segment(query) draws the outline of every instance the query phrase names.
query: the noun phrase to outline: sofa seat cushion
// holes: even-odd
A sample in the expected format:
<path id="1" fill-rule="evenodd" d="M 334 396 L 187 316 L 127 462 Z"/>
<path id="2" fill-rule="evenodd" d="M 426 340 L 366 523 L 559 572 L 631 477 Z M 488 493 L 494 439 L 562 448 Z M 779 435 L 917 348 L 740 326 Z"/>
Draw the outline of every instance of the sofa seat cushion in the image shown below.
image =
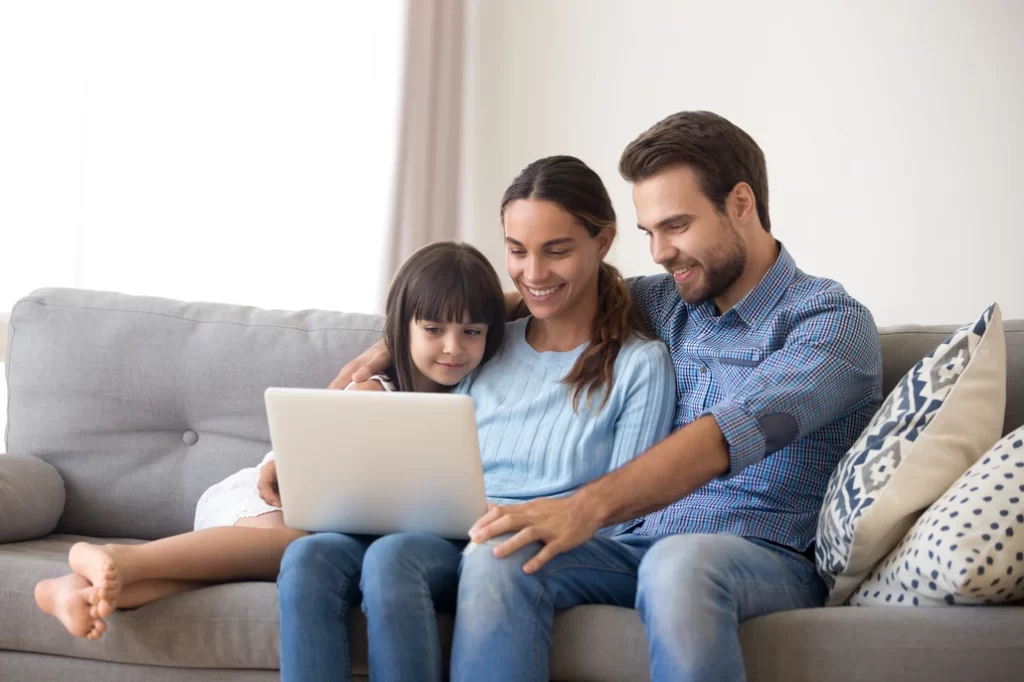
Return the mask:
<path id="1" fill-rule="evenodd" d="M 41 612 L 34 602 L 34 586 L 40 579 L 57 577 L 68 572 L 67 553 L 73 542 L 92 538 L 54 535 L 44 539 L 0 546 L 0 611 L 5 615 L 0 621 L 0 649 L 53 654 L 126 663 L 137 663 L 176 667 L 274 669 L 278 667 L 278 634 L 277 591 L 275 583 L 240 583 L 214 586 L 162 600 L 134 610 L 119 611 L 108 619 L 108 632 L 97 642 L 72 637 L 56 619 Z"/>
<path id="2" fill-rule="evenodd" d="M 948 674 L 957 673 L 961 679 L 1016 680 L 1024 661 L 1018 633 L 1024 629 L 1024 606 L 919 609 L 855 607 L 809 609 L 771 615 L 746 622 L 740 631 L 750 682 L 809 682 L 826 678 L 833 682 L 873 679 L 954 679 Z M 71 637 L 55 619 L 38 611 L 32 593 L 36 581 L 67 572 L 66 554 L 73 542 L 90 538 L 56 535 L 40 540 L 0 546 L 0 657 L 3 650 L 47 654 L 121 663 L 183 668 L 277 669 L 279 664 L 277 593 L 274 583 L 243 583 L 214 586 L 116 614 L 109 620 L 109 630 L 98 643 Z M 552 634 L 552 680 L 601 682 L 648 680 L 645 630 L 634 610 L 605 606 L 581 606 L 557 616 Z M 349 620 L 354 674 L 366 675 L 366 625 L 358 609 L 352 609 Z M 438 618 L 444 647 L 447 652 L 453 623 L 450 615 Z"/>
<path id="3" fill-rule="evenodd" d="M 1018 682 L 1024 667 L 1024 652 L 1020 632 L 1024 625 L 1024 606 L 968 606 L 911 608 L 887 606 L 869 607 L 842 606 L 782 612 L 748 621 L 740 628 L 745 664 L 750 682 L 844 682 L 926 680 L 983 680 L 987 682 Z"/>

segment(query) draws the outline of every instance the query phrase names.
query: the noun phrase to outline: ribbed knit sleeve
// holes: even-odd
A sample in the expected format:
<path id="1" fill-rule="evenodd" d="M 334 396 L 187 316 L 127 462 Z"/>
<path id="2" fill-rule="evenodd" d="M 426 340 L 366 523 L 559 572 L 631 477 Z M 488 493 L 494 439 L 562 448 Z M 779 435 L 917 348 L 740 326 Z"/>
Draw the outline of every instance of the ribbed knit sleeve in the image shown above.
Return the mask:
<path id="1" fill-rule="evenodd" d="M 630 357 L 620 359 L 629 363 L 628 371 L 619 379 L 625 392 L 623 403 L 615 427 L 612 461 L 613 468 L 618 468 L 669 435 L 673 421 L 676 403 L 676 385 L 673 366 L 667 347 L 661 343 L 646 343 L 632 346 Z"/>

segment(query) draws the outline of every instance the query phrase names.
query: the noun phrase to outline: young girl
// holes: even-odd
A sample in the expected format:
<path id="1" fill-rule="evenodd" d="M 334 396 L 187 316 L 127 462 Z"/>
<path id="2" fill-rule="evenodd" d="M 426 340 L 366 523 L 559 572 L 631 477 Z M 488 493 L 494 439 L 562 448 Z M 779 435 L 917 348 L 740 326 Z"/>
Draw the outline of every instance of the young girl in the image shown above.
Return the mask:
<path id="1" fill-rule="evenodd" d="M 144 544 L 114 545 L 75 544 L 69 552 L 70 575 L 38 582 L 34 595 L 41 610 L 58 618 L 72 635 L 95 640 L 106 630 L 105 617 L 118 608 L 134 608 L 164 597 L 216 582 L 276 579 L 286 546 L 306 533 L 285 527 L 281 510 L 264 502 L 257 490 L 260 468 L 274 457 L 270 452 L 260 466 L 244 469 L 210 488 L 198 501 L 194 531 Z M 396 360 L 392 369 L 365 382 L 349 384 L 345 390 L 448 391 L 498 351 L 504 336 L 504 300 L 497 274 L 481 253 L 471 246 L 446 242 L 426 246 L 407 260 L 394 279 L 387 298 L 384 341 Z"/>

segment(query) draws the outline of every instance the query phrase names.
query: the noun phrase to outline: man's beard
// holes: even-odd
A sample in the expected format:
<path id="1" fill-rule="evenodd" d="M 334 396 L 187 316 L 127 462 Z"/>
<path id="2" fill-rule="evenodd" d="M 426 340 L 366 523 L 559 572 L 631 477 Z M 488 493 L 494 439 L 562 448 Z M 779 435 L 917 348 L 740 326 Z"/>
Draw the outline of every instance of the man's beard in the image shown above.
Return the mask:
<path id="1" fill-rule="evenodd" d="M 700 274 L 703 278 L 700 290 L 687 292 L 687 282 L 677 283 L 677 288 L 681 297 L 688 305 L 698 305 L 720 296 L 739 279 L 745 268 L 747 256 L 743 243 L 738 233 L 730 223 L 723 221 L 723 229 L 726 240 L 708 253 L 704 262 L 700 264 Z"/>

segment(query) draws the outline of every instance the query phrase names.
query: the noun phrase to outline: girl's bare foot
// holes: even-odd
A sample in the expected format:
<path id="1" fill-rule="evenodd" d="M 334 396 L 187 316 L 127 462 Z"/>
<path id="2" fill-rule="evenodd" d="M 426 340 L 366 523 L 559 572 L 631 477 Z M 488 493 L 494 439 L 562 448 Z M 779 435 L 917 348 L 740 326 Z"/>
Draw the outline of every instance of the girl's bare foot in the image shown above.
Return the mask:
<path id="1" fill-rule="evenodd" d="M 74 544 L 69 553 L 69 564 L 73 571 L 87 580 L 96 588 L 94 608 L 94 614 L 100 618 L 106 617 L 116 609 L 122 586 L 122 580 L 112 552 L 108 547 L 103 547 L 83 542 Z"/>
<path id="2" fill-rule="evenodd" d="M 86 578 L 76 574 L 70 574 L 60 578 L 45 580 L 38 583 L 35 588 L 35 601 L 42 611 L 57 618 L 73 636 L 95 640 L 100 638 L 106 629 L 106 623 L 100 618 L 95 618 L 91 613 L 90 597 L 95 598 L 95 590 Z"/>

